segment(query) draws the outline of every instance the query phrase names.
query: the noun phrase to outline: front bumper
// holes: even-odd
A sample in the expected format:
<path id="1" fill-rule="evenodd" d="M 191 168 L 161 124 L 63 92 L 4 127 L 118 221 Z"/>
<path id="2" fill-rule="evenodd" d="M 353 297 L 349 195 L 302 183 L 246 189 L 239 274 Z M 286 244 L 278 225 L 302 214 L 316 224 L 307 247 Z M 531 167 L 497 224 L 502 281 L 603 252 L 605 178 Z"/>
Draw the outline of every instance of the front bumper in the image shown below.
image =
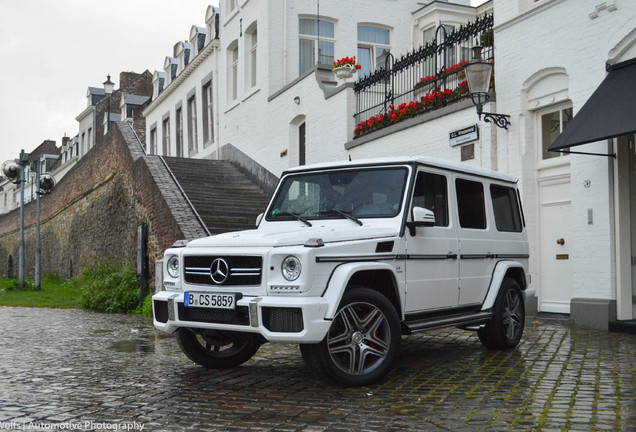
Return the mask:
<path id="1" fill-rule="evenodd" d="M 163 291 L 153 295 L 153 321 L 155 328 L 163 332 L 172 333 L 180 327 L 241 332 L 261 334 L 265 339 L 271 342 L 306 343 L 318 343 L 324 338 L 331 324 L 331 320 L 324 320 L 329 305 L 323 297 L 290 297 L 246 296 L 237 301 L 235 310 L 183 307 L 184 297 L 182 292 Z"/>

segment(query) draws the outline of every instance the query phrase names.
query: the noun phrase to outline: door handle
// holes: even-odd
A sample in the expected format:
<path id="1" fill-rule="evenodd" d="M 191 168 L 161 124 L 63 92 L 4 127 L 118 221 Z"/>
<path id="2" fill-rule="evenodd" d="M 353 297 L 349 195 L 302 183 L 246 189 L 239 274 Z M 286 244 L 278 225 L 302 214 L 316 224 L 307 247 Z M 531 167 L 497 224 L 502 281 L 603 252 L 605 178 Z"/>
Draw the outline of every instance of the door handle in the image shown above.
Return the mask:
<path id="1" fill-rule="evenodd" d="M 556 243 L 559 245 L 563 246 L 565 244 L 565 240 L 562 238 L 558 239 L 557 239 Z"/>

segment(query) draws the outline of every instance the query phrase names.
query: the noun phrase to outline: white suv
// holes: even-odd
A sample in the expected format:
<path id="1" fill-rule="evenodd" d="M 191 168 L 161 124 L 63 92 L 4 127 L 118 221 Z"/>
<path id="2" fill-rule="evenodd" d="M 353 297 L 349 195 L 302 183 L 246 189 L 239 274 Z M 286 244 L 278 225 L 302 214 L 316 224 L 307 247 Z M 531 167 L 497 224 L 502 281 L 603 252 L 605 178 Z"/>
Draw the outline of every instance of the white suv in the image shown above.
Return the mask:
<path id="1" fill-rule="evenodd" d="M 265 214 L 258 217 L 257 229 L 202 238 L 167 250 L 164 256 L 163 290 L 153 296 L 154 324 L 158 330 L 175 334 L 180 347 L 191 360 L 206 367 L 218 369 L 235 367 L 250 359 L 264 342 L 298 343 L 305 362 L 331 381 L 346 386 L 368 385 L 382 378 L 393 367 L 403 335 L 449 325 L 475 330 L 487 348 L 503 349 L 514 348 L 522 337 L 525 316 L 524 296 L 530 293 L 527 275 L 528 245 L 516 179 L 502 174 L 447 161 L 423 157 L 404 157 L 301 166 L 284 172 Z"/>

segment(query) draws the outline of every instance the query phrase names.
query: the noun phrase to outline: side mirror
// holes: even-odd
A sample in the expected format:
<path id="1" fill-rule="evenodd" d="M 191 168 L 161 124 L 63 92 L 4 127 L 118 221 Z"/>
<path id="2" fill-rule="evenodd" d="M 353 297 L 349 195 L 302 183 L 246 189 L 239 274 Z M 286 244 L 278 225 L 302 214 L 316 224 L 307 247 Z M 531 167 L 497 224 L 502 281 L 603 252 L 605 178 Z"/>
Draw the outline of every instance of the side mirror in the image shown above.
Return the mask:
<path id="1" fill-rule="evenodd" d="M 256 226 L 258 227 L 260 224 L 263 218 L 264 214 L 265 213 L 261 213 L 257 216 L 256 221 Z"/>
<path id="2" fill-rule="evenodd" d="M 412 222 L 407 222 L 407 227 L 409 228 L 409 232 L 413 237 L 416 233 L 416 227 L 433 227 L 435 224 L 435 217 L 433 211 L 425 208 L 419 207 L 413 207 L 412 212 Z"/>

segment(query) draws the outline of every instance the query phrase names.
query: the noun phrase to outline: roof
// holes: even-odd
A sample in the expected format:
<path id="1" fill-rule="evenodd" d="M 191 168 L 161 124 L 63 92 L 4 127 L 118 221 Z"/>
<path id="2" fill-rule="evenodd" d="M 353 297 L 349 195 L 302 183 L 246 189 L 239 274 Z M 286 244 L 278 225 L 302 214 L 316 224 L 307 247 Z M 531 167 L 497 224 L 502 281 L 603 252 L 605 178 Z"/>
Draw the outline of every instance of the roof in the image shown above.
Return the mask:
<path id="1" fill-rule="evenodd" d="M 88 88 L 87 95 L 99 95 L 104 96 L 105 94 L 105 90 L 102 88 L 91 87 L 89 86 Z"/>
<path id="2" fill-rule="evenodd" d="M 402 157 L 388 157 L 363 159 L 350 161 L 328 162 L 301 166 L 288 169 L 282 174 L 305 171 L 321 170 L 329 168 L 340 168 L 366 166 L 406 164 L 411 164 L 416 163 L 433 167 L 455 171 L 463 172 L 470 174 L 487 177 L 511 183 L 517 183 L 518 179 L 514 177 L 494 171 L 456 162 L 433 157 L 421 156 L 404 156 Z"/>
<path id="3" fill-rule="evenodd" d="M 61 148 L 56 147 L 55 141 L 49 140 L 45 140 L 37 147 L 29 153 L 29 161 L 32 162 L 39 159 L 41 155 L 48 154 L 60 154 Z"/>
<path id="4" fill-rule="evenodd" d="M 130 94 L 124 94 L 123 97 L 123 102 L 124 104 L 137 105 L 142 105 L 149 100 L 150 100 L 150 97 L 146 96 L 142 96 Z"/>

